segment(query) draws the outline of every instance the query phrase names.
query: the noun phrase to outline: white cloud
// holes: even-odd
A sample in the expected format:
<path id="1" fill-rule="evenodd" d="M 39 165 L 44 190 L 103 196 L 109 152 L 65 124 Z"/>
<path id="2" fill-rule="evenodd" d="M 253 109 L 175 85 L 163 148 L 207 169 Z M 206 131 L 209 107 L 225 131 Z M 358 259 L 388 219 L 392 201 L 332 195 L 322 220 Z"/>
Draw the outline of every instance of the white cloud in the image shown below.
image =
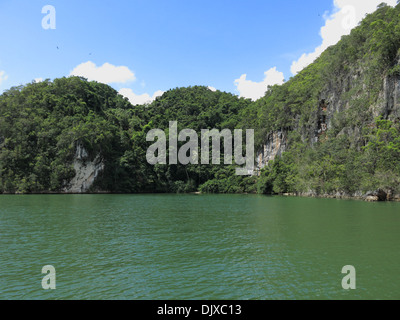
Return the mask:
<path id="1" fill-rule="evenodd" d="M 214 92 L 218 91 L 217 90 L 217 89 L 211 86 L 208 86 L 208 89 Z"/>
<path id="2" fill-rule="evenodd" d="M 101 66 L 97 67 L 95 63 L 88 61 L 77 66 L 71 71 L 70 76 L 81 76 L 86 78 L 90 81 L 96 81 L 107 84 L 116 83 L 124 83 L 136 80 L 134 73 L 126 66 L 115 66 L 109 63 L 105 63 Z"/>
<path id="3" fill-rule="evenodd" d="M 43 81 L 43 78 L 38 78 L 34 79 L 34 81 L 35 83 L 39 83 Z"/>
<path id="4" fill-rule="evenodd" d="M 356 27 L 360 21 L 364 18 L 366 14 L 374 12 L 380 3 L 385 2 L 389 5 L 395 6 L 398 0 L 334 0 L 334 5 L 335 7 L 334 12 L 325 14 L 325 25 L 321 28 L 320 33 L 322 40 L 322 44 L 316 48 L 312 53 L 304 53 L 298 60 L 293 62 L 291 67 L 291 71 L 294 76 L 296 74 L 314 61 L 324 51 L 329 47 L 337 43 L 343 35 L 348 35 L 354 27 Z"/>
<path id="5" fill-rule="evenodd" d="M 139 105 L 150 103 L 160 96 L 165 92 L 160 90 L 154 93 L 152 97 L 147 93 L 140 95 L 135 94 L 130 88 L 124 88 L 119 91 L 121 95 L 129 99 L 129 101 L 134 105 L 140 104 Z"/>
<path id="6" fill-rule="evenodd" d="M 8 79 L 8 75 L 4 72 L 6 71 L 0 71 L 0 86 L 2 82 L 7 80 Z"/>
<path id="7" fill-rule="evenodd" d="M 284 73 L 277 71 L 276 67 L 270 69 L 264 73 L 265 77 L 263 81 L 259 82 L 254 82 L 250 80 L 247 80 L 247 75 L 243 74 L 239 79 L 236 79 L 234 83 L 240 93 L 240 97 L 250 98 L 254 101 L 264 96 L 264 95 L 267 90 L 269 85 L 282 84 L 284 83 Z"/>

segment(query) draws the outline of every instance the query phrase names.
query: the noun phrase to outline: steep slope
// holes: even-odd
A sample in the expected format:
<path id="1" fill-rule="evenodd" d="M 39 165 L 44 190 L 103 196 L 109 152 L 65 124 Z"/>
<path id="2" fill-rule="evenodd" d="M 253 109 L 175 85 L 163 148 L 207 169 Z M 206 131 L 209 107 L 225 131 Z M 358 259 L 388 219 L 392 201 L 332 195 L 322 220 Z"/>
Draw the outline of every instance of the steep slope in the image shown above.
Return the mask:
<path id="1" fill-rule="evenodd" d="M 380 188 L 385 189 L 387 193 L 399 192 L 399 154 L 400 86 L 400 6 L 393 8 L 382 4 L 375 13 L 368 15 L 358 27 L 336 45 L 329 48 L 314 63 L 283 85 L 270 88 L 264 97 L 251 106 L 246 112 L 253 115 L 245 120 L 244 125 L 257 128 L 257 143 L 260 151 L 257 160 L 259 169 L 264 168 L 269 162 L 269 167 L 264 170 L 260 188 L 265 192 L 277 192 L 302 193 L 322 195 L 349 196 L 361 195 L 369 190 Z M 275 155 L 283 155 L 274 162 Z"/>

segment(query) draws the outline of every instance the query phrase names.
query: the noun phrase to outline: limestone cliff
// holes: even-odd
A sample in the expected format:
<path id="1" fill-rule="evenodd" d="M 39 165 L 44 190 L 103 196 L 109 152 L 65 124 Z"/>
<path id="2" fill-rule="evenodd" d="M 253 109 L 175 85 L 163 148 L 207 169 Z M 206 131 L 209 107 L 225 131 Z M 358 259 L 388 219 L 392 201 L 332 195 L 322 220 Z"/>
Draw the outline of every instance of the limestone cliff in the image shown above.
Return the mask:
<path id="1" fill-rule="evenodd" d="M 312 145 L 323 139 L 326 134 L 334 125 L 334 121 L 338 122 L 337 117 L 349 111 L 358 103 L 369 94 L 365 82 L 366 82 L 364 70 L 360 67 L 351 69 L 347 72 L 340 75 L 336 78 L 327 80 L 324 90 L 320 93 L 319 102 L 312 117 L 314 119 L 312 125 L 307 128 L 301 128 L 297 126 L 291 129 L 300 132 L 304 141 L 308 139 Z M 389 75 L 382 79 L 381 89 L 376 102 L 370 105 L 368 111 L 370 122 L 354 124 L 347 124 L 341 127 L 337 134 L 350 136 L 355 144 L 360 143 L 362 135 L 363 126 L 374 126 L 372 120 L 380 116 L 395 122 L 400 122 L 400 75 Z M 270 132 L 266 137 L 264 145 L 258 150 L 256 158 L 256 172 L 258 172 L 278 156 L 279 156 L 289 148 L 288 133 L 288 129 L 281 129 L 281 130 Z M 400 66 L 400 57 L 397 63 Z M 336 123 L 336 130 L 338 126 Z"/>
<path id="2" fill-rule="evenodd" d="M 82 144 L 78 143 L 76 148 L 76 152 L 74 158 L 73 166 L 76 173 L 75 177 L 67 184 L 63 191 L 66 193 L 86 193 L 90 191 L 90 189 L 101 171 L 104 170 L 104 164 L 101 159 L 98 155 L 94 160 L 90 160 L 89 154 Z"/>
<path id="3" fill-rule="evenodd" d="M 281 156 L 286 150 L 287 142 L 287 131 L 277 131 L 269 134 L 264 145 L 263 144 L 263 149 L 258 152 L 256 158 L 256 172 L 258 172 L 266 166 L 267 166 L 270 161 L 274 160 L 277 156 Z"/>
<path id="4" fill-rule="evenodd" d="M 369 92 L 366 86 L 365 71 L 360 66 L 342 75 L 335 79 L 330 80 L 319 98 L 321 102 L 319 112 L 324 111 L 326 116 L 319 117 L 320 123 L 325 123 L 325 129 L 328 130 L 332 127 L 332 121 L 336 115 L 354 107 L 354 105 L 364 97 L 368 96 Z M 400 76 L 396 75 L 384 76 L 381 84 L 381 88 L 376 103 L 371 104 L 368 111 L 371 117 L 369 118 L 374 119 L 381 116 L 385 119 L 396 121 L 400 120 Z M 342 128 L 343 132 L 346 132 L 351 135 L 359 136 L 359 128 L 352 126 Z M 397 61 L 397 65 L 400 65 L 400 57 Z M 368 125 L 368 123 L 363 123 L 363 125 Z"/>

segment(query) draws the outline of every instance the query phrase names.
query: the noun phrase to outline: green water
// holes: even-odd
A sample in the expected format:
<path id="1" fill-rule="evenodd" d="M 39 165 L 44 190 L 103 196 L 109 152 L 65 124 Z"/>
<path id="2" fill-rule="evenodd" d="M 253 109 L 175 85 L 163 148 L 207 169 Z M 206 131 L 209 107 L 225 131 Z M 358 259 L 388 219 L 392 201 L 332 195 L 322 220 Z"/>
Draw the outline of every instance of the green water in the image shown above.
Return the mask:
<path id="1" fill-rule="evenodd" d="M 400 299 L 400 203 L 372 203 L 319 199 L 270 197 L 248 195 L 34 195 L 30 196 L 0 196 L 0 299 L 264 299 Z M 353 265 L 357 272 L 357 290 L 345 291 L 342 287 L 342 268 L 346 265 Z M 53 265 L 56 270 L 56 290 L 43 290 L 41 283 L 44 276 L 41 272 L 44 265 Z"/>

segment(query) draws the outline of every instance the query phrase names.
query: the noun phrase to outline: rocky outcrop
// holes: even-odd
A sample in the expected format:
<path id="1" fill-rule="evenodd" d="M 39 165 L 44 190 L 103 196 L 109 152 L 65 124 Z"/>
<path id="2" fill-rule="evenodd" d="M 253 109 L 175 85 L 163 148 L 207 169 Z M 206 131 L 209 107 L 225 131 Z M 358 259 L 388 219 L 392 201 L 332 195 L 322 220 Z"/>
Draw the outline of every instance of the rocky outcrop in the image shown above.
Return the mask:
<path id="1" fill-rule="evenodd" d="M 274 160 L 277 156 L 281 156 L 284 151 L 285 153 L 287 146 L 287 132 L 282 130 L 276 131 L 271 133 L 267 138 L 262 150 L 257 153 L 256 162 L 256 172 L 258 172 L 262 169 L 267 166 L 270 161 Z"/>
<path id="2" fill-rule="evenodd" d="M 298 130 L 301 134 L 303 141 L 310 139 L 311 145 L 315 144 L 326 136 L 326 132 L 332 127 L 332 120 L 335 114 L 342 112 L 351 106 L 348 100 L 344 98 L 349 91 L 353 89 L 358 85 L 363 82 L 363 70 L 358 68 L 339 76 L 328 83 L 324 90 L 320 93 L 319 102 L 315 113 L 313 116 L 314 121 L 312 126 L 308 128 L 300 128 L 295 126 L 292 130 Z M 281 155 L 288 147 L 287 139 L 288 133 L 282 130 L 270 134 L 267 138 L 262 150 L 258 152 L 256 161 L 258 172 L 277 156 Z M 359 128 L 352 128 L 348 127 L 343 129 L 340 134 L 348 134 L 357 138 L 361 137 Z M 363 94 L 362 91 L 358 94 Z"/>
<path id="3" fill-rule="evenodd" d="M 366 94 L 367 91 L 364 71 L 361 67 L 351 70 L 345 74 L 339 75 L 337 79 L 332 79 L 320 96 L 321 104 L 325 107 L 326 117 L 326 128 L 328 131 L 332 124 L 333 115 L 344 111 L 352 106 L 352 101 L 356 100 Z M 383 79 L 382 88 L 378 96 L 376 103 L 370 106 L 369 110 L 372 117 L 374 119 L 380 116 L 393 121 L 400 121 L 400 75 L 388 75 Z M 354 130 L 360 128 L 345 128 L 348 133 L 352 135 Z M 400 56 L 396 64 L 400 65 Z"/>
<path id="4" fill-rule="evenodd" d="M 388 194 L 384 191 L 380 189 L 372 192 L 369 192 L 365 195 L 364 199 L 369 202 L 384 201 L 386 201 L 388 198 Z"/>
<path id="5" fill-rule="evenodd" d="M 364 143 L 363 134 L 363 126 L 374 127 L 375 124 L 373 120 L 381 116 L 385 119 L 400 123 L 400 74 L 392 74 L 382 78 L 382 86 L 376 102 L 369 106 L 367 114 L 371 115 L 369 122 L 354 124 L 346 122 L 343 127 L 338 127 L 341 123 L 335 117 L 339 114 L 348 111 L 352 112 L 351 107 L 363 105 L 364 101 L 368 101 L 368 89 L 366 86 L 365 70 L 361 67 L 356 67 L 349 70 L 328 81 L 326 86 L 319 96 L 319 101 L 314 113 L 311 118 L 310 126 L 306 128 L 300 128 L 296 125 L 291 129 L 300 132 L 303 141 L 309 141 L 311 145 L 328 138 L 326 133 L 334 127 L 338 136 L 342 135 L 351 137 L 350 142 L 353 146 L 360 147 Z M 256 162 L 257 166 L 256 172 L 259 173 L 261 169 L 267 166 L 269 162 L 279 156 L 289 148 L 287 137 L 288 137 L 288 131 L 277 131 L 269 134 L 263 147 L 257 154 Z M 310 191 L 300 195 L 314 197 L 329 197 L 345 199 L 348 198 L 370 201 L 400 201 L 400 195 L 396 194 L 390 190 L 378 190 L 369 192 L 365 194 L 359 191 L 354 194 L 348 194 L 344 192 L 339 192 L 335 194 L 320 195 L 311 190 Z M 396 64 L 400 65 L 400 56 Z M 354 112 L 358 112 L 356 108 Z"/>
<path id="6" fill-rule="evenodd" d="M 400 78 L 396 76 L 385 77 L 384 83 L 383 90 L 381 94 L 382 100 L 381 98 L 382 103 L 379 107 L 377 111 L 382 113 L 384 117 L 392 120 L 396 120 L 400 119 Z"/>
<path id="7" fill-rule="evenodd" d="M 76 174 L 74 178 L 67 184 L 63 191 L 66 193 L 84 193 L 89 192 L 100 172 L 104 170 L 104 163 L 98 155 L 94 160 L 90 160 L 89 155 L 87 151 L 82 144 L 78 143 L 74 159 L 73 166 L 75 170 Z"/>

